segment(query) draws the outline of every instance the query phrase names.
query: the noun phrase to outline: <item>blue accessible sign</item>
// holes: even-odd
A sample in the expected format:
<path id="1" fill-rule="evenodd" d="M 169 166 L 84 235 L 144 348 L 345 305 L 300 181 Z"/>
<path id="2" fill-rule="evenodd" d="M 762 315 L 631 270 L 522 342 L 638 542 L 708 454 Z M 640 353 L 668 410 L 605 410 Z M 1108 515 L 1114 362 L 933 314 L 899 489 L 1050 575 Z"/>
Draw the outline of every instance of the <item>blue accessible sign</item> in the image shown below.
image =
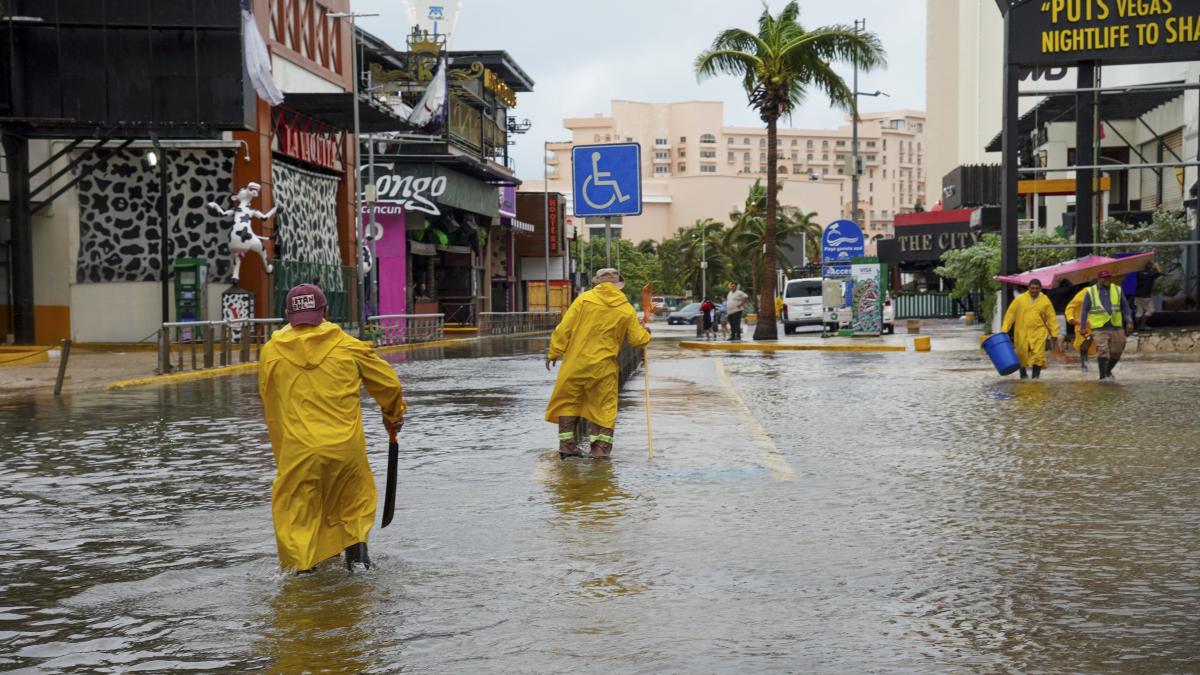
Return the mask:
<path id="1" fill-rule="evenodd" d="M 576 217 L 611 217 L 642 214 L 642 195 L 640 145 L 636 143 L 586 145 L 572 147 L 573 212 Z"/>
<path id="2" fill-rule="evenodd" d="M 865 239 L 861 228 L 851 220 L 837 220 L 826 227 L 822 236 L 822 251 L 823 275 L 827 277 L 850 276 L 851 271 L 850 264 L 853 259 L 865 255 Z"/>

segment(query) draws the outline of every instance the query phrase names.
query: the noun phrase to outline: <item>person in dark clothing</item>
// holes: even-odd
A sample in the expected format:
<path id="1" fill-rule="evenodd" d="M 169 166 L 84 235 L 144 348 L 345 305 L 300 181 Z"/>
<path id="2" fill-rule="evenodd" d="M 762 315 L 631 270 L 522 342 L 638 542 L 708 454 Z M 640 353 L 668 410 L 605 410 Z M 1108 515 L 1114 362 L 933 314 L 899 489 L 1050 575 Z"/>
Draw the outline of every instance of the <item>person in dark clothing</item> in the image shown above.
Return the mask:
<path id="1" fill-rule="evenodd" d="M 702 326 L 702 332 L 704 339 L 710 339 L 715 337 L 716 306 L 709 298 L 705 298 L 701 306 Z"/>
<path id="2" fill-rule="evenodd" d="M 1155 282 L 1163 275 L 1160 269 L 1153 261 L 1148 261 L 1143 270 L 1137 273 L 1137 286 L 1134 296 L 1134 308 L 1136 312 L 1136 326 L 1139 331 L 1148 330 L 1148 321 L 1155 312 L 1153 293 Z"/>

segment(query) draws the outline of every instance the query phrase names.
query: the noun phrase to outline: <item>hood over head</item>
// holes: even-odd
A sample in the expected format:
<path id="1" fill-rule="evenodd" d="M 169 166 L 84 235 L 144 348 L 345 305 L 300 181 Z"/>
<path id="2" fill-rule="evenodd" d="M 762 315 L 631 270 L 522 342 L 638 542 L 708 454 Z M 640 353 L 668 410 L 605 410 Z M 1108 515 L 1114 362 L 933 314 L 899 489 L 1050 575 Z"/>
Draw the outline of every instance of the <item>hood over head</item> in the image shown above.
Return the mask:
<path id="1" fill-rule="evenodd" d="M 316 326 L 289 326 L 275 333 L 271 338 L 271 342 L 283 357 L 295 366 L 310 369 L 318 367 L 340 342 L 344 334 L 337 324 L 326 321 Z"/>
<path id="2" fill-rule="evenodd" d="M 592 290 L 585 293 L 581 296 L 582 300 L 611 307 L 619 306 L 622 304 L 628 304 L 628 300 L 625 295 L 618 286 L 610 282 L 604 282 L 596 285 Z"/>

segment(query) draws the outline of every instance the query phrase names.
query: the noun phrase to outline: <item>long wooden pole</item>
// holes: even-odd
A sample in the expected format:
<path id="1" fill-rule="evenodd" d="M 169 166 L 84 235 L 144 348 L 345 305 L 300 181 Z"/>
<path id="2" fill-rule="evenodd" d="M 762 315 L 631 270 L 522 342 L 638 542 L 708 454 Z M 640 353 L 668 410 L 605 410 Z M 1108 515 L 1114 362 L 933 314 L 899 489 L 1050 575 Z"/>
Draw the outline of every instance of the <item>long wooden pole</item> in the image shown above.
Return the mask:
<path id="1" fill-rule="evenodd" d="M 650 385 L 650 379 L 648 363 L 648 344 L 643 350 L 644 390 L 644 399 L 646 415 L 646 421 L 648 440 L 648 458 L 652 460 L 654 456 L 652 433 Z M 647 326 L 650 316 L 653 311 L 653 287 L 648 283 L 643 289 L 642 295 L 643 317 L 643 327 Z"/>

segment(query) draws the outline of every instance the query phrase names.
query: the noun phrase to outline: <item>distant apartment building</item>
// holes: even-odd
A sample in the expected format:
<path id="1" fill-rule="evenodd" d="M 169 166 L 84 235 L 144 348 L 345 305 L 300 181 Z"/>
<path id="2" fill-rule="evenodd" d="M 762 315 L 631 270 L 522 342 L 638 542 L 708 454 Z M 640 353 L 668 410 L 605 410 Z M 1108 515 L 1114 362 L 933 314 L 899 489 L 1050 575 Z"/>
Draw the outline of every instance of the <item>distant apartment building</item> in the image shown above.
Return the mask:
<path id="1" fill-rule="evenodd" d="M 613 100 L 611 114 L 563 120 L 571 140 L 549 144 L 549 190 L 561 192 L 572 198 L 570 149 L 575 145 L 637 141 L 641 145 L 645 208 L 642 216 L 626 218 L 616 232 L 633 241 L 664 238 L 704 217 L 727 223 L 731 211 L 742 209 L 748 189 L 757 180 L 764 180 L 767 170 L 767 133 L 765 127 L 733 127 L 724 125 L 724 105 L 720 102 L 653 103 Z M 926 195 L 927 173 L 925 162 L 924 112 L 904 111 L 863 114 L 859 129 L 859 153 L 864 167 L 860 182 L 859 216 L 869 242 L 891 235 L 893 218 L 928 203 Z M 822 225 L 851 215 L 851 183 L 849 173 L 852 128 L 848 123 L 836 129 L 818 130 L 779 128 L 777 142 L 781 204 L 817 213 Z M 603 226 L 572 223 L 585 231 L 601 231 Z M 525 188 L 540 187 L 540 181 L 526 181 Z"/>

